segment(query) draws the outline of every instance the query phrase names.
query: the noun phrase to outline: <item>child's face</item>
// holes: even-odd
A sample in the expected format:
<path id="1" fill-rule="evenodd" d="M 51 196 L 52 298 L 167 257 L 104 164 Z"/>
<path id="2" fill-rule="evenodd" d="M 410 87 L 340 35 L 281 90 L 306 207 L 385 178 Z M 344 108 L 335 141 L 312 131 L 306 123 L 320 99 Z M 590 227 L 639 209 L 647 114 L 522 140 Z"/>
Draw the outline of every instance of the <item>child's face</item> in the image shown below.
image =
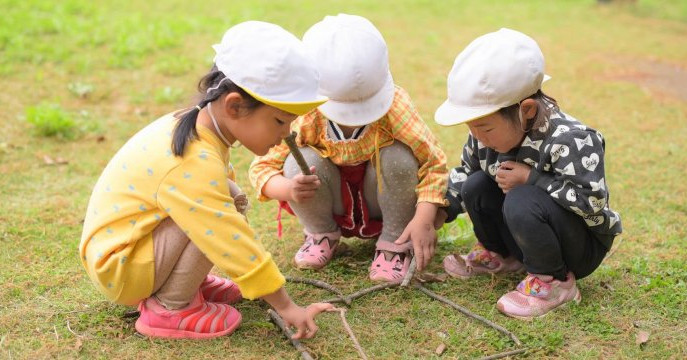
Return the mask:
<path id="1" fill-rule="evenodd" d="M 471 134 L 485 146 L 490 148 L 500 153 L 505 153 L 520 145 L 523 139 L 525 132 L 520 127 L 497 112 L 469 122 L 467 124 L 470 130 Z"/>
<path id="2" fill-rule="evenodd" d="M 238 141 L 250 151 L 259 156 L 265 155 L 271 147 L 281 144 L 283 138 L 290 134 L 290 125 L 298 116 L 267 105 L 259 107 L 247 115 L 243 116 L 239 119 L 240 124 L 231 131 Z"/>

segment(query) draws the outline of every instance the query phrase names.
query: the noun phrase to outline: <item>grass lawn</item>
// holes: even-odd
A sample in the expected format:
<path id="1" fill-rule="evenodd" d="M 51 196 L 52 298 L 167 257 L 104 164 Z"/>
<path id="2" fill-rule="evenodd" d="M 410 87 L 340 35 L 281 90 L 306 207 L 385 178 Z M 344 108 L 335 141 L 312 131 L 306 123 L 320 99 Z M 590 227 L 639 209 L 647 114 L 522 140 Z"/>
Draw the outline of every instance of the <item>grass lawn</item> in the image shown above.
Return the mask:
<path id="1" fill-rule="evenodd" d="M 683 0 L 640 0 L 633 4 L 598 5 L 596 1 L 409 1 L 172 1 L 0 0 L 0 102 L 3 112 L 0 153 L 0 358 L 296 358 L 300 356 L 268 320 L 265 303 L 248 301 L 238 305 L 245 322 L 232 336 L 208 341 L 166 341 L 145 339 L 135 334 L 134 319 L 122 316 L 133 309 L 108 303 L 90 283 L 79 262 L 77 248 L 88 198 L 97 178 L 115 151 L 136 131 L 163 114 L 191 104 L 198 79 L 210 68 L 213 54 L 211 47 L 231 25 L 250 18 L 275 22 L 299 36 L 322 16 L 343 12 L 364 15 L 376 24 L 388 42 L 394 80 L 406 89 L 447 152 L 450 166 L 458 163 L 467 127 L 441 128 L 432 121 L 435 108 L 445 99 L 445 78 L 457 53 L 478 35 L 506 26 L 520 30 L 537 39 L 547 60 L 547 72 L 554 78 L 543 89 L 558 100 L 563 110 L 603 132 L 606 138 L 606 170 L 613 208 L 622 214 L 624 229 L 611 255 L 594 274 L 579 282 L 583 303 L 556 311 L 537 321 L 525 322 L 506 318 L 495 309 L 495 301 L 521 279 L 515 276 L 429 284 L 430 289 L 513 331 L 525 343 L 528 358 L 687 358 L 687 180 L 687 6 Z M 441 341 L 448 346 L 443 358 L 476 358 L 516 348 L 505 336 L 412 290 L 392 290 L 359 299 L 346 315 L 363 348 L 371 358 L 431 358 Z M 253 202 L 250 218 L 285 274 L 323 279 L 349 293 L 372 284 L 367 279 L 373 244 L 358 240 L 347 241 L 350 250 L 321 272 L 299 272 L 290 262 L 301 240 L 299 224 L 292 218 L 285 219 L 285 241 L 276 241 L 276 204 Z M 319 316 L 320 334 L 304 344 L 319 358 L 354 358 L 358 357 L 336 314 Z M 442 241 L 429 271 L 441 273 L 441 259 L 450 252 L 467 251 L 475 240 L 465 219 L 442 230 Z M 292 295 L 301 305 L 331 296 L 307 285 L 287 284 Z M 243 148 L 232 153 L 240 185 L 254 195 L 245 175 L 252 156 Z M 636 338 L 648 334 L 648 342 L 639 345 Z"/>

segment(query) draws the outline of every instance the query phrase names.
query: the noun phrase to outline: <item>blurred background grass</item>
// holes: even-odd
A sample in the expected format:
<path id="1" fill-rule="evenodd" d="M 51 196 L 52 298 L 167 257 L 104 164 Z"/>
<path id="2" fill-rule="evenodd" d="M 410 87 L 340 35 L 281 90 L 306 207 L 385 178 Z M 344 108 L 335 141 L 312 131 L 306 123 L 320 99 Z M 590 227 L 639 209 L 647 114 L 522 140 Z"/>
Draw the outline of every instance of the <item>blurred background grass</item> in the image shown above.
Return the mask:
<path id="1" fill-rule="evenodd" d="M 448 155 L 450 165 L 458 164 L 466 127 L 439 128 L 432 120 L 435 108 L 445 99 L 445 78 L 457 53 L 475 37 L 505 26 L 523 31 L 538 40 L 547 61 L 547 72 L 554 77 L 544 88 L 567 112 L 605 133 L 607 174 L 613 207 L 622 214 L 625 232 L 616 242 L 617 251 L 592 276 L 580 282 L 584 302 L 529 324 L 503 317 L 494 308 L 495 300 L 521 280 L 517 277 L 444 282 L 430 288 L 510 329 L 522 338 L 532 358 L 684 358 L 687 350 L 684 318 L 687 314 L 686 257 L 687 184 L 685 178 L 687 126 L 687 2 L 678 0 L 615 1 L 608 5 L 590 1 L 360 1 L 252 1 L 237 2 L 131 1 L 0 1 L 0 76 L 3 129 L 0 139 L 0 357 L 13 358 L 298 358 L 297 354 L 266 319 L 265 306 L 257 302 L 239 304 L 245 322 L 233 336 L 204 342 L 146 340 L 135 335 L 133 320 L 121 316 L 130 309 L 107 303 L 89 283 L 76 257 L 83 215 L 93 184 L 112 155 L 135 132 L 160 115 L 191 104 L 198 79 L 212 66 L 212 47 L 232 24 L 251 19 L 275 22 L 298 36 L 324 16 L 341 12 L 366 16 L 378 27 L 388 42 L 392 70 L 396 83 L 406 88 Z M 430 358 L 441 341 L 449 346 L 444 358 L 471 358 L 511 349 L 513 345 L 499 334 L 411 291 L 390 291 L 360 300 L 347 315 L 367 353 L 374 358 Z M 250 217 L 285 273 L 321 278 L 349 292 L 368 285 L 367 270 L 373 247 L 369 242 L 350 240 L 349 250 L 323 272 L 302 274 L 291 267 L 291 258 L 301 239 L 299 224 L 292 217 L 285 220 L 285 241 L 276 241 L 276 204 L 254 202 Z M 321 334 L 306 345 L 321 358 L 353 358 L 357 356 L 336 317 L 324 314 L 319 320 Z M 475 241 L 465 220 L 442 230 L 442 244 L 430 271 L 441 272 L 440 259 L 448 253 L 467 250 Z M 244 174 L 253 156 L 241 148 L 231 155 L 242 187 L 254 195 Z M 288 284 L 295 298 L 302 303 L 329 297 L 319 289 Z M 635 340 L 640 331 L 649 333 L 649 341 L 639 346 Z"/>

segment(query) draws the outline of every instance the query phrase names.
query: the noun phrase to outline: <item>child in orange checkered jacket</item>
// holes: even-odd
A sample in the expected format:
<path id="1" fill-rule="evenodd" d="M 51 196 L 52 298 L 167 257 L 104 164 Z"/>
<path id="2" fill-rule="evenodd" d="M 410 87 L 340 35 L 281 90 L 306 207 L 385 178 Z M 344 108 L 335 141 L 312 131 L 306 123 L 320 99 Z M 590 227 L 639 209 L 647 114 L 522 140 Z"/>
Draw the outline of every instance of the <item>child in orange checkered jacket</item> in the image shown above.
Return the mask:
<path id="1" fill-rule="evenodd" d="M 332 259 L 341 237 L 377 238 L 375 254 L 370 269 L 370 278 L 375 281 L 397 282 L 401 280 L 408 270 L 411 258 L 415 255 L 418 269 L 424 268 L 433 256 L 437 237 L 434 226 L 437 208 L 443 205 L 447 182 L 446 156 L 414 107 L 406 91 L 394 84 L 389 68 L 387 46 L 382 36 L 372 23 L 363 17 L 341 14 L 337 16 L 329 16 L 309 29 L 304 36 L 303 42 L 316 60 L 320 76 L 320 93 L 331 98 L 328 102 L 296 120 L 291 128 L 298 132 L 296 142 L 315 175 L 303 175 L 285 143 L 274 148 L 265 156 L 257 158 L 250 167 L 250 177 L 262 200 L 278 199 L 281 207 L 296 215 L 304 227 L 305 241 L 294 257 L 298 268 L 321 269 Z"/>

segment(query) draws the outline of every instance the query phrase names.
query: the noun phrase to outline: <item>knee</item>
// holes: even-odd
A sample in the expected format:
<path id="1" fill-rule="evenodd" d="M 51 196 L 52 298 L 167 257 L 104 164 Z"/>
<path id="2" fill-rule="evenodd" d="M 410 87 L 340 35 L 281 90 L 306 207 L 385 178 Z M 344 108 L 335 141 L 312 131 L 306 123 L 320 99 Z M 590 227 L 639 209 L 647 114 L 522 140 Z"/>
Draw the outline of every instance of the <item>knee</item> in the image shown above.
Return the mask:
<path id="1" fill-rule="evenodd" d="M 506 195 L 503 204 L 503 210 L 504 218 L 508 224 L 524 224 L 530 222 L 534 217 L 543 216 L 539 202 L 537 201 L 538 195 L 537 193 L 539 189 L 532 185 L 524 185 L 513 188 Z"/>
<path id="2" fill-rule="evenodd" d="M 490 178 L 482 171 L 477 171 L 468 176 L 466 180 L 463 183 L 460 190 L 461 197 L 466 204 L 475 202 L 478 198 L 478 196 L 483 195 L 493 190 L 494 185 L 494 181 Z"/>
<path id="3" fill-rule="evenodd" d="M 414 179 L 417 183 L 419 164 L 412 151 L 408 146 L 396 140 L 392 145 L 385 147 L 380 150 L 380 162 L 382 174 L 384 176 L 390 176 L 401 179 Z"/>
<path id="4" fill-rule="evenodd" d="M 301 147 L 299 149 L 304 159 L 309 166 L 314 166 L 318 169 L 321 169 L 327 165 L 332 163 L 328 159 L 321 157 L 319 153 L 309 147 Z M 302 172 L 298 164 L 293 155 L 294 154 L 289 154 L 286 159 L 284 165 L 284 177 L 291 178 Z"/>

